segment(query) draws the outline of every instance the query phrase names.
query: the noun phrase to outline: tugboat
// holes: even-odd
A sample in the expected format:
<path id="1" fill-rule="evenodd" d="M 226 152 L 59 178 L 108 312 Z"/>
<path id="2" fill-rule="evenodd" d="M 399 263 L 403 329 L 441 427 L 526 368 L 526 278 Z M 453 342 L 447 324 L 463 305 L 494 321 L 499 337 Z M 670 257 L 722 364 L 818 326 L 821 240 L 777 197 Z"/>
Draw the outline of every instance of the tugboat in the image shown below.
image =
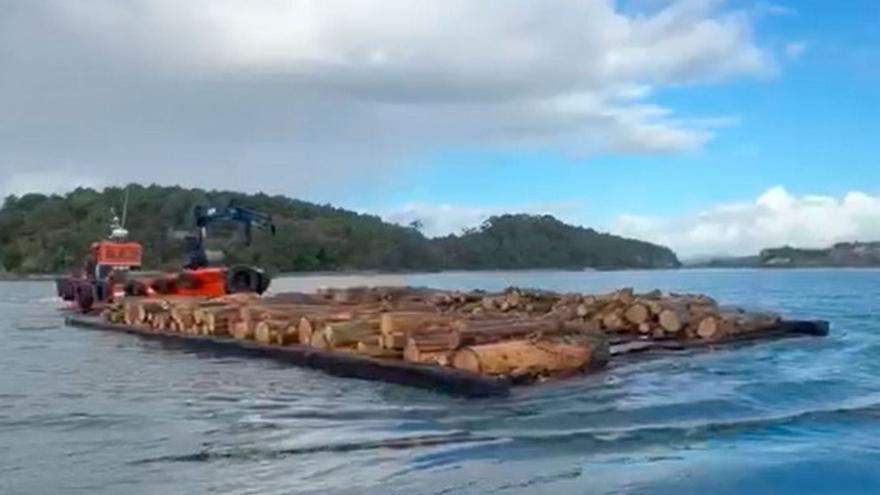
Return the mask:
<path id="1" fill-rule="evenodd" d="M 275 228 L 270 215 L 236 206 L 221 208 L 196 206 L 193 213 L 194 221 L 193 231 L 186 236 L 186 263 L 180 272 L 141 272 L 143 249 L 141 244 L 128 239 L 129 233 L 114 211 L 109 238 L 92 244 L 82 268 L 73 274 L 56 280 L 57 295 L 70 303 L 77 312 L 85 314 L 101 309 L 115 299 L 124 296 L 155 296 L 166 295 L 219 297 L 227 294 L 247 292 L 261 294 L 267 290 L 271 280 L 261 269 L 250 266 L 210 266 L 205 249 L 208 225 L 216 221 L 228 221 L 243 224 L 246 242 L 250 244 L 253 227 L 268 230 L 274 235 Z"/>
<path id="2" fill-rule="evenodd" d="M 108 238 L 92 244 L 81 269 L 71 275 L 56 279 L 57 294 L 65 301 L 71 302 L 74 308 L 81 313 L 90 313 L 95 307 L 96 303 L 105 303 L 124 294 L 125 281 L 129 272 L 141 270 L 143 249 L 142 244 L 128 240 L 129 233 L 123 226 L 115 212 L 112 217 L 110 234 Z"/>

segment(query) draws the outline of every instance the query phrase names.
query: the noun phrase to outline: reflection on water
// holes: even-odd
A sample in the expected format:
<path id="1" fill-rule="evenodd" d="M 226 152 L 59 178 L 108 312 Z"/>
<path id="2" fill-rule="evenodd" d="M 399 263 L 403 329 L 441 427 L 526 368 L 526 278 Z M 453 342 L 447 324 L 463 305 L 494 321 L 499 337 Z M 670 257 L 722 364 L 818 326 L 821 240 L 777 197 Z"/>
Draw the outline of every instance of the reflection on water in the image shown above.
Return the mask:
<path id="1" fill-rule="evenodd" d="M 820 317 L 833 320 L 833 335 L 826 339 L 795 339 L 727 350 L 620 360 L 602 374 L 520 390 L 507 399 L 465 400 L 394 385 L 335 378 L 273 362 L 195 352 L 132 337 L 63 327 L 49 283 L 1 283 L 0 293 L 0 493 L 358 493 L 872 493 L 880 490 L 880 421 L 880 342 L 876 333 L 880 312 L 880 271 L 743 271 L 446 273 L 397 276 L 291 277 L 275 281 L 274 290 L 308 290 L 331 285 L 417 285 L 438 287 L 499 289 L 511 285 L 575 291 L 603 291 L 625 286 L 707 292 L 727 303 L 778 309 L 791 317 Z"/>

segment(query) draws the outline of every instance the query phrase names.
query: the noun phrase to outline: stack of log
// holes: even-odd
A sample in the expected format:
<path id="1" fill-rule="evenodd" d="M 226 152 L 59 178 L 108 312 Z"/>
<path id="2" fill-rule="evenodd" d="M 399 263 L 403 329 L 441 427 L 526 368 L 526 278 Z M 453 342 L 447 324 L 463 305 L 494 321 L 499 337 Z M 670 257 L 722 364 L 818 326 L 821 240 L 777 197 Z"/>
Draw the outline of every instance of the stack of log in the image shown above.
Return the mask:
<path id="1" fill-rule="evenodd" d="M 353 352 L 380 359 L 393 359 L 450 367 L 488 375 L 539 377 L 600 367 L 608 361 L 608 341 L 624 339 L 653 340 L 658 339 L 695 340 L 718 342 L 743 334 L 757 333 L 779 326 L 779 316 L 721 307 L 708 296 L 655 292 L 637 294 L 629 288 L 606 294 L 567 294 L 511 288 L 499 293 L 444 291 L 398 287 L 362 288 L 328 289 L 312 294 L 288 293 L 265 297 L 238 295 L 219 298 L 173 297 L 127 298 L 113 305 L 105 314 L 108 321 L 156 331 L 256 342 L 265 345 L 301 345 L 323 350 Z"/>

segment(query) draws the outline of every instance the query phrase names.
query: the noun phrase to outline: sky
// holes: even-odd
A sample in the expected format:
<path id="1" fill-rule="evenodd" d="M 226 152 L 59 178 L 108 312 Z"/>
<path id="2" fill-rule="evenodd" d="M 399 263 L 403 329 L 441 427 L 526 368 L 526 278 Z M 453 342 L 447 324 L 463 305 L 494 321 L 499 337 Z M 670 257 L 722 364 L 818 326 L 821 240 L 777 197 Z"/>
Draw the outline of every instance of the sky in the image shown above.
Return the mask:
<path id="1" fill-rule="evenodd" d="M 550 213 L 567 222 L 669 245 L 683 257 L 750 254 L 782 243 L 816 248 L 844 240 L 880 240 L 880 164 L 876 139 L 880 131 L 880 1 L 783 0 L 779 2 L 731 0 L 227 0 L 0 0 L 0 195 L 47 192 L 139 182 L 277 193 L 376 214 L 395 222 L 421 221 L 427 235 L 441 235 L 479 224 L 489 215 L 507 212 Z"/>

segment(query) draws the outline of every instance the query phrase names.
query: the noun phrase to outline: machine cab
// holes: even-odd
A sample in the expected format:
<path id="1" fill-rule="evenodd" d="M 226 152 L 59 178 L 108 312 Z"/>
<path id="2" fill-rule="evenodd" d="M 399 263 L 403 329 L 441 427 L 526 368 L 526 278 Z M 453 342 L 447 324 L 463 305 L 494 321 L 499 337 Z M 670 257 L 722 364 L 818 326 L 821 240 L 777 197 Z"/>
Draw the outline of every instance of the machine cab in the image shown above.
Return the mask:
<path id="1" fill-rule="evenodd" d="M 86 267 L 89 277 L 98 280 L 106 280 L 113 272 L 122 271 L 137 270 L 141 268 L 143 249 L 138 242 L 125 242 L 110 240 L 105 240 L 91 244 L 89 266 Z"/>

